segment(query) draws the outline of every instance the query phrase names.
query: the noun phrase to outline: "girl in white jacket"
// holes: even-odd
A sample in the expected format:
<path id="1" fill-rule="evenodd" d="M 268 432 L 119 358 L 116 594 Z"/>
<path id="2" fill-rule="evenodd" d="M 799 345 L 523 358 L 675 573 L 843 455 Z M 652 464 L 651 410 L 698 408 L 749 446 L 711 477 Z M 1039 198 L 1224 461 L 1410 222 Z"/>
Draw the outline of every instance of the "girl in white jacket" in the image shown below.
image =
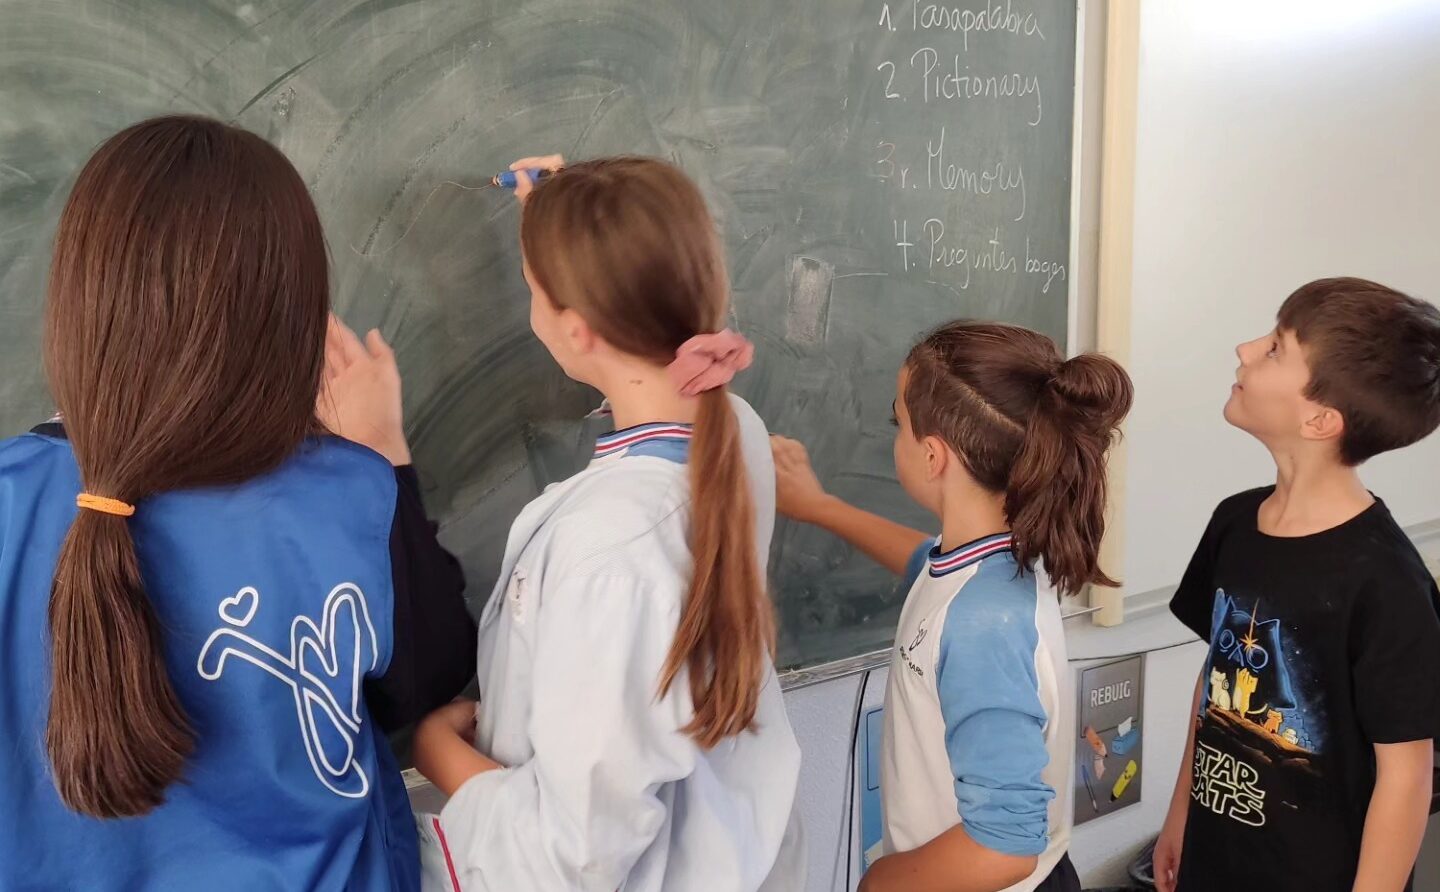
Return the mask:
<path id="1" fill-rule="evenodd" d="M 697 188 L 678 169 L 657 160 L 619 157 L 561 168 L 558 157 L 517 162 L 516 169 L 543 167 L 557 171 L 532 191 L 523 173 L 521 242 L 534 331 L 567 374 L 602 391 L 613 413 L 617 433 L 600 438 L 590 466 L 532 501 L 512 526 L 499 580 L 481 619 L 478 668 L 480 704 L 458 702 L 431 715 L 416 733 L 416 765 L 450 798 L 437 826 L 461 889 L 500 892 L 543 890 L 751 892 L 800 888 L 803 861 L 793 807 L 800 760 L 773 668 L 774 623 L 763 572 L 773 526 L 774 478 L 766 428 L 747 404 L 727 394 L 726 383 L 752 359 L 750 342 L 722 327 L 728 311 L 728 283 L 717 233 Z"/>

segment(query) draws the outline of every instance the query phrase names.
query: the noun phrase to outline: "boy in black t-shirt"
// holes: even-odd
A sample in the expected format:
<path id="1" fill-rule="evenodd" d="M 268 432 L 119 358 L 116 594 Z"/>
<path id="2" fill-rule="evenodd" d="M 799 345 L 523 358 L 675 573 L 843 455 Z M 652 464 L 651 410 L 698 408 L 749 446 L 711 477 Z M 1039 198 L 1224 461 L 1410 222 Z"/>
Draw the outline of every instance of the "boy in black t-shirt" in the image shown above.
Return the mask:
<path id="1" fill-rule="evenodd" d="M 1432 783 L 1433 741 L 1440 729 L 1440 597 L 1419 556 L 1382 502 L 1366 491 L 1355 470 L 1366 458 L 1419 441 L 1440 425 L 1440 310 L 1367 280 L 1327 279 L 1305 285 L 1284 301 L 1274 331 L 1236 348 L 1240 362 L 1224 418 L 1264 443 L 1277 463 L 1276 485 L 1230 497 L 1217 507 L 1171 604 L 1174 614 L 1211 644 L 1195 693 L 1193 725 L 1172 803 L 1155 854 L 1155 874 L 1161 892 L 1230 890 L 1376 892 L 1406 889 L 1425 827 Z"/>

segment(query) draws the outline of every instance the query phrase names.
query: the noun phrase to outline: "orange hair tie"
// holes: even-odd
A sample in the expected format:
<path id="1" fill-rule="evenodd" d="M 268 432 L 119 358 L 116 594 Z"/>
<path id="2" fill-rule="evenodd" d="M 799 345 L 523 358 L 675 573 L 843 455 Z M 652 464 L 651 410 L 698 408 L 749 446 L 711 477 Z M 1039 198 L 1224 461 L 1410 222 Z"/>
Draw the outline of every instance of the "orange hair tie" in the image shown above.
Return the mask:
<path id="1" fill-rule="evenodd" d="M 135 506 L 116 499 L 98 496 L 81 492 L 76 499 L 76 503 L 79 508 L 91 510 L 110 515 L 128 517 L 135 515 Z"/>

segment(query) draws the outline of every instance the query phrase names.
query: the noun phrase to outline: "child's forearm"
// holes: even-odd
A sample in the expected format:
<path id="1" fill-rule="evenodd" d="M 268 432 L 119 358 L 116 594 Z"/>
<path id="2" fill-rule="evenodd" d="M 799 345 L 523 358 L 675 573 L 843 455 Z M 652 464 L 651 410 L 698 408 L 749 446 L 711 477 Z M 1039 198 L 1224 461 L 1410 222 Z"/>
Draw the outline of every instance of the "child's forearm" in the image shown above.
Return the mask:
<path id="1" fill-rule="evenodd" d="M 482 772 L 503 767 L 477 751 L 453 729 L 427 719 L 417 730 L 414 746 L 415 768 L 448 798 L 469 779 Z"/>
<path id="2" fill-rule="evenodd" d="M 1169 815 L 1182 821 L 1188 810 L 1193 782 L 1193 773 L 1195 740 L 1197 721 L 1204 683 L 1203 667 L 1196 685 L 1187 719 L 1188 732 L 1187 739 L 1170 805 Z"/>
<path id="3" fill-rule="evenodd" d="M 1183 855 L 1184 838 L 1193 781 L 1194 750 L 1197 720 L 1206 674 L 1202 666 L 1186 719 L 1188 725 L 1187 740 L 1171 801 L 1155 847 L 1153 860 L 1155 885 L 1159 892 L 1176 892 Z"/>
<path id="4" fill-rule="evenodd" d="M 1404 888 L 1415 863 L 1427 822 L 1433 782 L 1433 740 L 1376 745 L 1377 775 L 1375 787 L 1368 807 L 1362 840 L 1359 864 L 1353 888 L 1355 892 L 1398 892 Z"/>
<path id="5" fill-rule="evenodd" d="M 896 575 L 903 575 L 911 557 L 919 546 L 930 538 L 927 534 L 856 507 L 834 496 L 827 495 L 814 503 L 801 519 L 821 527 L 845 540 Z"/>
<path id="6" fill-rule="evenodd" d="M 997 852 L 975 841 L 959 824 L 917 849 L 883 857 L 867 870 L 859 888 L 861 892 L 997 892 L 1023 881 L 1035 868 L 1037 856 L 1016 856 Z"/>

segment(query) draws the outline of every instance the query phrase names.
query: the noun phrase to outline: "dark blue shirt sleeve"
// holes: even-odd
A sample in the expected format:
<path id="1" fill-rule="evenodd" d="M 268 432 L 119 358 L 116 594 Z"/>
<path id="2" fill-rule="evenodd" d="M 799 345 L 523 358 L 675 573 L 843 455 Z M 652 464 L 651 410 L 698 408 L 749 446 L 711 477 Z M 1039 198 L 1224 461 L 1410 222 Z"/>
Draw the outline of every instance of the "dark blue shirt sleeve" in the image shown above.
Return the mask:
<path id="1" fill-rule="evenodd" d="M 900 590 L 903 594 L 908 592 L 925 569 L 929 552 L 934 542 L 928 539 L 917 547 L 907 562 Z"/>
<path id="2" fill-rule="evenodd" d="M 413 466 L 396 467 L 397 503 L 390 539 L 394 602 L 392 658 L 384 676 L 366 683 L 366 700 L 380 728 L 390 733 L 413 723 L 462 692 L 476 671 L 476 626 L 464 600 L 465 580 L 459 561 L 437 541 L 437 525 L 428 519 L 423 505 L 418 477 Z"/>

